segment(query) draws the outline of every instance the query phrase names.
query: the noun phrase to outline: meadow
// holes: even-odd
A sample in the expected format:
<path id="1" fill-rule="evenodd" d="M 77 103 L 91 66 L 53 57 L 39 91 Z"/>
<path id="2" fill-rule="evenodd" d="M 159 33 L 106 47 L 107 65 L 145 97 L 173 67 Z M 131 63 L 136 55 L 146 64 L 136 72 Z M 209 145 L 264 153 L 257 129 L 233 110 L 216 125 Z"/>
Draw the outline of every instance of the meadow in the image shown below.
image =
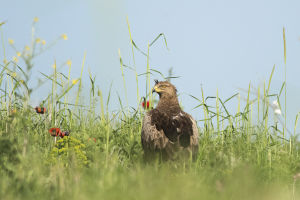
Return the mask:
<path id="1" fill-rule="evenodd" d="M 234 94 L 226 99 L 219 98 L 218 93 L 213 97 L 207 97 L 204 93 L 191 95 L 199 104 L 195 107 L 204 116 L 199 122 L 199 152 L 196 160 L 187 162 L 175 161 L 162 162 L 158 160 L 150 164 L 144 163 L 140 137 L 142 118 L 147 109 L 141 106 L 143 99 L 138 88 L 147 87 L 145 98 L 150 101 L 150 107 L 157 103 L 150 92 L 152 84 L 151 73 L 160 73 L 151 69 L 148 62 L 145 72 L 146 83 L 141 83 L 135 66 L 127 66 L 120 55 L 120 70 L 124 85 L 119 87 L 126 87 L 125 68 L 131 68 L 136 77 L 137 107 L 129 107 L 126 98 L 119 98 L 120 108 L 116 111 L 108 110 L 111 94 L 104 94 L 95 84 L 95 78 L 89 73 L 90 85 L 84 85 L 89 90 L 89 96 L 84 97 L 87 104 L 81 105 L 83 83 L 81 78 L 84 72 L 85 54 L 83 59 L 81 77 L 73 80 L 69 73 L 61 73 L 55 63 L 51 74 L 41 74 L 41 83 L 47 81 L 51 88 L 51 93 L 43 99 L 37 107 L 30 105 L 31 96 L 35 89 L 30 84 L 30 75 L 34 68 L 33 60 L 42 53 L 46 53 L 47 48 L 55 48 L 55 43 L 68 38 L 64 33 L 48 46 L 45 41 L 37 37 L 33 27 L 32 40 L 29 45 L 20 50 L 15 47 L 12 39 L 8 39 L 11 48 L 15 49 L 16 54 L 11 60 L 6 59 L 0 63 L 0 119 L 0 199 L 6 200 L 15 199 L 214 199 L 266 199 L 275 200 L 300 199 L 300 146 L 297 130 L 298 114 L 295 118 L 295 130 L 288 131 L 286 124 L 285 102 L 286 86 L 285 81 L 277 94 L 269 94 L 274 68 L 263 86 L 254 90 L 249 86 L 245 103 L 241 103 L 240 94 Z M 141 52 L 129 33 L 133 57 L 140 53 L 146 54 L 145 59 L 149 60 L 149 49 L 156 41 L 162 41 L 167 45 L 166 37 L 161 33 L 148 46 L 148 52 Z M 237 99 L 236 113 L 229 112 L 225 105 L 233 99 Z M 57 137 L 52 137 L 49 131 L 52 128 L 58 128 Z M 72 62 L 68 60 L 65 64 L 71 70 Z M 70 136 L 62 135 L 66 130 Z M 36 17 L 32 26 L 39 21 Z"/>

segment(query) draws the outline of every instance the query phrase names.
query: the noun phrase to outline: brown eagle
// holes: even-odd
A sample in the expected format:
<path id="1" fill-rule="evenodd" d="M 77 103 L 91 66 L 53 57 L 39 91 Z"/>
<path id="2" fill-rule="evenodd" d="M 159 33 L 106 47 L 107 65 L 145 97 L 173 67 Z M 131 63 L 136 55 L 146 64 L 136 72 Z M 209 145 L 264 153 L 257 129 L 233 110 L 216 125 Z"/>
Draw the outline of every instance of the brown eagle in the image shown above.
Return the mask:
<path id="1" fill-rule="evenodd" d="M 141 136 L 142 145 L 144 152 L 145 160 L 148 161 L 154 158 L 157 153 L 162 160 L 174 160 L 182 155 L 185 157 L 192 155 L 194 159 L 198 151 L 198 129 L 195 120 L 188 114 L 181 110 L 176 93 L 177 91 L 174 85 L 167 81 L 160 81 L 155 80 L 155 85 L 152 91 L 158 93 L 159 97 L 158 103 L 155 109 L 148 111 L 145 115 L 143 120 Z"/>

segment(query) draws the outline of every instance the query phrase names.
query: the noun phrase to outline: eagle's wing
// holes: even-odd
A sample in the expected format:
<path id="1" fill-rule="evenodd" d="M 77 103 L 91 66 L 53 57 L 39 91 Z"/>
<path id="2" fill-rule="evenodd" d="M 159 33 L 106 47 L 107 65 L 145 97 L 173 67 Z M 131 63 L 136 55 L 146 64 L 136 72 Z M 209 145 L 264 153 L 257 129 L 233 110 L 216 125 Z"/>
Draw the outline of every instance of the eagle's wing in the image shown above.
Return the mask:
<path id="1" fill-rule="evenodd" d="M 198 148 L 199 136 L 197 125 L 195 120 L 188 114 L 182 111 L 177 115 L 170 118 L 158 112 L 154 109 L 146 113 L 144 117 L 142 126 L 141 137 L 142 144 L 144 151 L 146 157 L 151 157 L 154 152 L 160 151 L 167 158 L 172 158 L 174 155 L 174 153 L 184 149 L 188 152 L 192 152 L 193 158 L 195 158 L 198 152 Z"/>
<path id="2" fill-rule="evenodd" d="M 164 149 L 169 141 L 167 137 L 165 135 L 162 129 L 160 130 L 158 130 L 154 124 L 152 124 L 151 120 L 151 116 L 152 112 L 151 111 L 146 113 L 143 120 L 141 136 L 142 144 L 144 150 L 149 150 L 151 151 L 160 150 Z"/>
<path id="3" fill-rule="evenodd" d="M 192 117 L 192 116 L 187 113 L 180 111 L 178 115 L 174 116 L 173 119 L 177 131 L 178 139 L 178 143 L 182 149 L 182 151 L 184 156 L 184 152 L 190 152 L 187 154 L 192 155 L 193 160 L 197 159 L 199 140 L 199 134 L 196 122 Z"/>
<path id="4" fill-rule="evenodd" d="M 192 116 L 186 113 L 185 113 L 190 119 L 192 122 L 192 127 L 193 133 L 191 137 L 191 145 L 193 154 L 197 154 L 198 150 L 199 140 L 199 134 L 196 121 L 192 118 Z"/>
<path id="5" fill-rule="evenodd" d="M 179 138 L 179 142 L 182 147 L 189 147 L 198 146 L 199 136 L 198 130 L 196 122 L 192 117 L 192 116 L 187 113 L 180 111 L 178 114 L 172 117 L 172 125 L 177 129 L 175 129 Z"/>

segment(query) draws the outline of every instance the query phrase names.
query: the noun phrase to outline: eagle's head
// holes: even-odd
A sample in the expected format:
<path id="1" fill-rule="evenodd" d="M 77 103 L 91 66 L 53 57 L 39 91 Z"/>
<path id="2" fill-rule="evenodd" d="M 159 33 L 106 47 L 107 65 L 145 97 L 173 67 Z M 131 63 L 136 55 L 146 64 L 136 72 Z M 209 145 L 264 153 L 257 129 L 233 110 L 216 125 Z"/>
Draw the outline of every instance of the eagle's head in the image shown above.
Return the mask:
<path id="1" fill-rule="evenodd" d="M 153 88 L 152 92 L 155 92 L 159 94 L 160 98 L 175 98 L 177 97 L 176 92 L 177 94 L 177 91 L 174 85 L 173 86 L 170 82 L 166 81 L 161 81 L 155 80 L 155 86 Z"/>

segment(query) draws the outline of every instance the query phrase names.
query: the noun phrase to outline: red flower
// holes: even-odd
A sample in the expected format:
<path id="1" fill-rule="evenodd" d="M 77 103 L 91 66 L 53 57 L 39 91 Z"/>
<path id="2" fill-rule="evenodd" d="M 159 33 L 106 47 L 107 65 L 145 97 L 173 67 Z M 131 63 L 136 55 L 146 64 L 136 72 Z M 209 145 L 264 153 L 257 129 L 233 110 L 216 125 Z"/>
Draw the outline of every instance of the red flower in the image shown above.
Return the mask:
<path id="1" fill-rule="evenodd" d="M 46 112 L 46 108 L 42 107 L 35 107 L 36 112 L 39 114 L 44 114 Z"/>
<path id="2" fill-rule="evenodd" d="M 56 137 L 54 136 L 58 136 L 62 133 L 61 132 L 60 128 L 53 128 L 49 129 L 49 132 L 51 136 Z"/>
<path id="3" fill-rule="evenodd" d="M 68 131 L 64 131 L 62 132 L 60 128 L 53 128 L 49 129 L 49 134 L 50 132 L 51 136 L 56 137 L 58 136 L 62 138 L 65 136 L 69 136 L 70 134 L 70 132 Z"/>
<path id="4" fill-rule="evenodd" d="M 59 136 L 62 138 L 65 136 L 69 136 L 70 133 L 67 131 L 63 131 L 65 132 L 60 132 Z"/>
<path id="5" fill-rule="evenodd" d="M 149 101 L 145 102 L 144 100 L 142 103 L 142 107 L 145 109 L 149 109 L 150 105 Z"/>

